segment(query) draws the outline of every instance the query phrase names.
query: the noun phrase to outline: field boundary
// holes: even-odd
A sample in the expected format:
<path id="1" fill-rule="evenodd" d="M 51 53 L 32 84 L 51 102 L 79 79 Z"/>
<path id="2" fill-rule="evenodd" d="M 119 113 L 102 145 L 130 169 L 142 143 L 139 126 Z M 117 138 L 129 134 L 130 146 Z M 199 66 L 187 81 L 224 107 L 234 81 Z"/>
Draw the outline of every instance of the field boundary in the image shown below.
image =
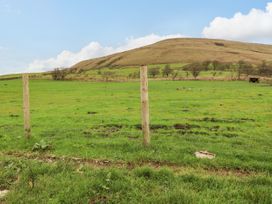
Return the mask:
<path id="1" fill-rule="evenodd" d="M 192 172 L 197 173 L 195 172 L 201 173 L 220 176 L 226 176 L 245 177 L 270 174 L 268 172 L 247 170 L 241 169 L 214 168 L 206 167 L 194 167 L 176 164 L 174 163 L 159 161 L 149 161 L 145 160 L 141 161 L 123 161 L 121 160 L 117 161 L 113 161 L 105 159 L 101 159 L 83 158 L 78 157 L 58 156 L 50 154 L 42 153 L 25 152 L 13 151 L 6 152 L 0 152 L 0 156 L 4 156 L 5 158 L 16 159 L 23 159 L 41 162 L 49 164 L 53 164 L 59 162 L 64 162 L 71 163 L 76 166 L 85 166 L 93 168 L 101 169 L 108 168 L 114 168 L 132 170 L 141 167 L 147 167 L 159 170 L 163 168 L 167 168 L 173 171 L 174 173 L 179 174 L 185 172 Z"/>

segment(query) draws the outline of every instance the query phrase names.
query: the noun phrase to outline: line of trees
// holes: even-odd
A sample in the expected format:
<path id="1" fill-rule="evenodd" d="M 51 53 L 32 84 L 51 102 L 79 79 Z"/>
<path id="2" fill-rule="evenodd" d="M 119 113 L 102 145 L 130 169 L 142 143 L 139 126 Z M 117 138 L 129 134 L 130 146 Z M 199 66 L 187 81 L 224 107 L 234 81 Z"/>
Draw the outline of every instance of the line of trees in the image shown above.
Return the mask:
<path id="1" fill-rule="evenodd" d="M 218 61 L 206 61 L 202 63 L 197 62 L 186 65 L 183 70 L 186 71 L 190 72 L 194 78 L 197 78 L 202 71 L 210 71 L 212 72 L 212 76 L 214 77 L 220 72 L 225 71 L 229 71 L 237 74 L 237 79 L 240 80 L 242 75 L 246 75 L 247 76 L 252 75 L 256 75 L 268 77 L 272 77 L 272 65 L 267 63 L 268 62 L 264 61 L 259 65 L 255 66 L 252 64 L 242 60 L 237 63 L 222 63 Z"/>
<path id="2" fill-rule="evenodd" d="M 231 72 L 235 74 L 236 72 L 236 77 L 239 81 L 240 80 L 242 75 L 246 75 L 247 76 L 252 75 L 256 75 L 268 77 L 272 77 L 272 64 L 270 64 L 265 61 L 258 65 L 254 65 L 250 63 L 241 60 L 237 63 L 223 63 L 215 60 L 213 61 L 205 61 L 201 63 L 197 62 L 191 63 L 183 67 L 182 70 L 186 72 L 187 78 L 189 75 L 189 73 L 196 79 L 200 74 L 203 71 L 210 71 L 213 77 L 217 76 L 219 72 L 220 73 L 224 71 L 228 71 Z M 174 76 L 174 78 L 176 77 L 178 73 L 168 65 L 164 65 L 166 66 L 162 69 L 162 76 L 165 77 Z M 159 75 L 160 73 L 160 69 L 158 68 L 151 68 L 150 67 L 149 72 L 150 77 L 155 77 Z"/>
<path id="3" fill-rule="evenodd" d="M 187 79 L 191 74 L 196 80 L 202 71 L 207 71 L 211 72 L 212 76 L 215 77 L 220 73 L 224 71 L 232 72 L 232 78 L 236 78 L 236 79 L 240 80 L 242 76 L 256 75 L 261 76 L 268 77 L 272 77 L 272 64 L 268 63 L 265 61 L 258 65 L 254 65 L 250 63 L 246 62 L 242 60 L 236 63 L 223 63 L 215 60 L 213 61 L 205 61 L 201 63 L 200 62 L 196 62 L 188 64 L 180 68 L 173 69 L 169 64 L 165 65 L 162 69 L 159 67 L 153 67 L 148 69 L 148 73 L 149 77 L 154 78 L 160 75 L 167 78 L 171 77 L 173 80 L 177 78 L 179 74 L 179 71 L 185 71 Z M 69 73 L 69 69 L 60 68 L 56 68 L 55 70 L 51 72 L 52 78 L 54 80 L 64 80 Z M 101 71 L 99 68 L 97 74 L 102 76 L 100 77 L 106 81 L 112 80 L 117 77 L 116 73 L 113 71 Z M 129 74 L 127 78 L 135 79 L 140 77 L 139 70 Z"/>
<path id="4" fill-rule="evenodd" d="M 152 78 L 158 77 L 160 75 L 167 78 L 171 76 L 174 80 L 178 75 L 180 71 L 185 71 L 187 79 L 190 75 L 197 79 L 201 72 L 206 71 L 210 71 L 213 77 L 216 77 L 220 73 L 227 71 L 232 73 L 232 77 L 240 80 L 242 76 L 247 75 L 245 76 L 252 75 L 257 75 L 261 76 L 272 77 L 272 65 L 264 61 L 259 65 L 254 65 L 250 63 L 246 62 L 242 60 L 236 63 L 223 63 L 215 60 L 213 61 L 205 61 L 201 63 L 200 62 L 196 62 L 188 64 L 180 68 L 173 69 L 169 64 L 165 65 L 162 69 L 159 67 L 155 67 L 149 68 L 148 73 L 149 77 Z M 135 72 L 130 74 L 129 73 L 129 78 L 139 78 L 139 72 Z"/>
<path id="5" fill-rule="evenodd" d="M 159 67 L 150 68 L 148 71 L 149 76 L 154 78 L 155 77 L 161 74 L 162 74 L 163 77 L 169 77 L 169 76 L 174 74 L 174 71 L 169 64 L 165 65 L 163 69 L 162 70 L 161 72 Z"/>

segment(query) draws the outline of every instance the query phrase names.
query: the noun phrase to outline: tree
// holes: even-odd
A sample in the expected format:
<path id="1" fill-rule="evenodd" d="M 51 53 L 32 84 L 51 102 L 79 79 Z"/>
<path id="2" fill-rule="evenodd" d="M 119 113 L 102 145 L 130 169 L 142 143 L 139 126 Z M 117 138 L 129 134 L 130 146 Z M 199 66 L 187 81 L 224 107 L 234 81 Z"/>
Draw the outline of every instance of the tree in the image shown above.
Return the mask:
<path id="1" fill-rule="evenodd" d="M 237 71 L 237 67 L 239 66 L 235 63 L 231 63 L 230 65 L 229 63 L 229 69 L 231 72 L 231 79 L 233 79 L 235 74 Z"/>
<path id="2" fill-rule="evenodd" d="M 204 70 L 211 70 L 212 72 L 213 77 L 215 77 L 217 73 L 219 65 L 220 65 L 220 62 L 216 60 L 212 61 L 208 64 L 209 61 L 204 62 L 203 65 Z"/>
<path id="3" fill-rule="evenodd" d="M 64 80 L 67 74 L 65 69 L 63 68 L 58 68 L 54 69 L 51 73 L 52 79 L 55 80 Z"/>
<path id="4" fill-rule="evenodd" d="M 245 62 L 242 60 L 241 59 L 238 63 L 237 68 L 237 74 L 238 80 L 240 80 L 241 72 L 241 71 L 243 68 Z"/>
<path id="5" fill-rule="evenodd" d="M 170 65 L 167 64 L 167 66 L 166 64 L 162 72 L 164 74 L 162 75 L 168 77 L 169 75 L 173 73 L 173 69 L 171 69 Z"/>
<path id="6" fill-rule="evenodd" d="M 272 75 L 272 66 L 267 64 L 266 60 L 265 62 L 264 60 L 261 65 L 259 67 L 259 75 L 264 76 L 271 77 Z"/>
<path id="7" fill-rule="evenodd" d="M 212 76 L 215 77 L 217 73 L 216 71 L 212 71 Z"/>
<path id="8" fill-rule="evenodd" d="M 180 72 L 176 71 L 174 72 L 173 72 L 172 76 L 172 80 L 175 80 L 179 73 Z"/>
<path id="9" fill-rule="evenodd" d="M 186 76 L 187 80 L 189 77 L 189 73 L 190 72 L 186 71 Z"/>
<path id="10" fill-rule="evenodd" d="M 131 73 L 128 75 L 128 77 L 133 79 L 140 78 L 140 72 L 138 71 Z"/>
<path id="11" fill-rule="evenodd" d="M 229 69 L 230 65 L 230 63 L 219 63 L 217 66 L 217 70 L 220 71 L 224 71 Z"/>
<path id="12" fill-rule="evenodd" d="M 148 70 L 148 74 L 154 78 L 155 76 L 160 74 L 160 72 L 159 68 L 151 68 Z"/>
<path id="13" fill-rule="evenodd" d="M 203 70 L 207 71 L 211 69 L 212 61 L 208 60 L 207 60 L 202 63 L 203 67 Z"/>
<path id="14" fill-rule="evenodd" d="M 203 65 L 199 63 L 191 63 L 193 64 L 185 65 L 187 66 L 183 69 L 186 71 L 192 72 L 191 73 L 195 79 L 199 76 L 200 72 L 203 71 Z"/>
<path id="15" fill-rule="evenodd" d="M 252 64 L 248 63 L 247 62 L 243 70 L 242 69 L 242 73 L 247 75 L 247 76 L 255 73 L 255 71 Z"/>
<path id="16" fill-rule="evenodd" d="M 215 60 L 213 61 L 212 62 L 212 69 L 213 71 L 217 71 L 219 66 L 220 66 L 220 62 L 216 60 Z"/>
<path id="17" fill-rule="evenodd" d="M 237 72 L 238 80 L 240 80 L 241 76 L 241 74 L 244 74 L 249 75 L 254 73 L 254 70 L 252 64 L 246 62 L 242 60 L 241 59 L 238 63 L 237 68 Z"/>
<path id="18" fill-rule="evenodd" d="M 110 71 L 104 71 L 102 74 L 102 78 L 106 81 L 110 80 L 109 79 L 114 77 L 115 73 Z"/>

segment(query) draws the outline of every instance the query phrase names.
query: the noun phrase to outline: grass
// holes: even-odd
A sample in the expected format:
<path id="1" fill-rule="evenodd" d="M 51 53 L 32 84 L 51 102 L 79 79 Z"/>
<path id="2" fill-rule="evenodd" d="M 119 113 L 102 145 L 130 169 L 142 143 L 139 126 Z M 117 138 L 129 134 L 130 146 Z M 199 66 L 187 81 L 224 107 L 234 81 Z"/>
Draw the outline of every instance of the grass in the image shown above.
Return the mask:
<path id="1" fill-rule="evenodd" d="M 19 160 L 9 159 L 1 159 L 1 171 L 0 178 L 4 182 L 7 180 L 12 180 L 11 172 L 20 171 L 21 178 L 11 187 L 11 192 L 4 202 L 11 203 L 258 203 L 267 204 L 271 203 L 272 179 L 264 176 L 237 177 L 231 176 L 205 175 L 198 172 L 192 172 L 188 171 L 177 174 L 168 169 L 163 169 L 155 170 L 149 167 L 145 167 L 137 168 L 132 170 L 111 168 L 103 169 L 96 169 L 88 167 L 77 167 L 68 163 L 61 162 L 50 164 L 45 164 L 37 161 Z"/>
<path id="2" fill-rule="evenodd" d="M 44 201 L 48 203 L 85 203 L 89 202 L 134 203 L 271 203 L 272 136 L 272 97 L 271 86 L 263 84 L 256 85 L 245 82 L 184 81 L 150 81 L 150 100 L 152 144 L 147 148 L 142 147 L 142 136 L 139 128 L 140 120 L 139 82 L 118 83 L 70 82 L 58 82 L 46 80 L 32 80 L 30 84 L 31 96 L 32 138 L 28 141 L 23 137 L 22 112 L 22 89 L 20 79 L 10 81 L 0 81 L 0 136 L 1 164 L 0 173 L 1 189 L 12 189 L 5 201 L 9 203 L 38 203 Z M 58 161 L 51 163 L 34 161 L 30 158 L 17 158 L 15 152 L 32 155 L 34 145 L 42 148 L 36 149 L 38 155 L 54 155 L 87 159 L 106 160 L 115 163 L 122 162 L 135 164 L 135 168 L 130 169 L 112 165 L 107 168 L 96 167 L 82 164 L 82 167 L 70 162 Z M 194 151 L 207 150 L 216 154 L 215 160 L 200 160 L 194 157 Z M 29 172 L 34 174 L 37 184 L 31 189 Z M 145 167 L 150 162 L 162 167 L 152 166 Z M 230 175 L 225 176 L 224 171 L 231 171 Z M 107 175 L 113 176 L 108 184 Z M 78 173 L 80 167 L 83 172 Z"/>

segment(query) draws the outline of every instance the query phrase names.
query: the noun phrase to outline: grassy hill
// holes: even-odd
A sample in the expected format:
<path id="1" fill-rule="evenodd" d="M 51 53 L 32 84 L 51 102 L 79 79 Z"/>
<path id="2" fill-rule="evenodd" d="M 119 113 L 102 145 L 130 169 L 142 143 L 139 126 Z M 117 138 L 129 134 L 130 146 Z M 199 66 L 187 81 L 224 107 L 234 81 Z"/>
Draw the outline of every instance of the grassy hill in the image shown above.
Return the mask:
<path id="1" fill-rule="evenodd" d="M 100 67 L 129 66 L 145 64 L 162 64 L 185 63 L 197 61 L 216 60 L 223 62 L 234 62 L 242 60 L 257 64 L 264 60 L 271 61 L 272 57 L 272 45 L 257 44 L 251 43 L 246 43 L 222 40 L 208 39 L 182 38 L 178 38 L 176 39 L 172 39 L 166 40 L 147 46 L 99 58 L 82 61 L 72 66 L 72 69 L 81 70 L 87 70 Z"/>
<path id="2" fill-rule="evenodd" d="M 193 78 L 191 74 L 183 70 L 184 65 L 193 62 L 199 62 L 216 60 L 222 62 L 237 62 L 241 60 L 257 65 L 261 64 L 264 59 L 270 64 L 272 61 L 272 45 L 257 44 L 213 39 L 181 38 L 177 38 L 175 39 L 170 39 L 158 42 L 154 44 L 147 46 L 103 57 L 82 61 L 68 69 L 65 79 L 70 80 L 112 81 L 121 81 L 133 79 L 138 79 L 139 65 L 145 64 L 149 65 L 149 68 L 159 68 L 161 73 L 154 78 L 162 78 L 162 71 L 166 64 L 170 65 L 174 73 L 177 73 L 176 80 Z M 216 74 L 210 70 L 201 72 L 198 77 L 200 80 L 208 79 L 233 80 L 237 79 L 237 70 L 231 69 L 222 71 L 217 70 Z M 35 73 L 31 74 L 31 78 L 40 79 L 51 79 L 52 77 L 50 72 L 44 73 Z M 18 75 L 8 75 L 4 76 L 0 76 L 0 80 L 13 79 L 18 78 Z M 255 69 L 258 70 L 256 65 Z M 105 76 L 107 74 L 110 76 Z"/>

